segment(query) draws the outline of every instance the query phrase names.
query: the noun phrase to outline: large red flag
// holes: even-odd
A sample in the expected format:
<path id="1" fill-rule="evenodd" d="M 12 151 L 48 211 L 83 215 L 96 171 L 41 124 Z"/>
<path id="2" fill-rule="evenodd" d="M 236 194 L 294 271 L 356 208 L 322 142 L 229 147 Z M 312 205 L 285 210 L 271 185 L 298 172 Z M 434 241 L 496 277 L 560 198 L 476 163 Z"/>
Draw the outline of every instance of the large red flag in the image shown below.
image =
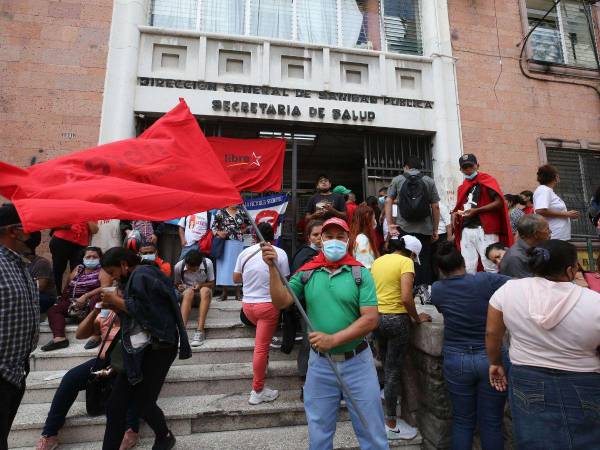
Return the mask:
<path id="1" fill-rule="evenodd" d="M 78 152 L 24 169 L 0 162 L 0 194 L 13 201 L 28 232 L 63 225 L 107 218 L 149 220 L 165 220 L 215 208 L 241 203 L 242 199 L 220 163 L 184 101 L 180 100 L 179 104 L 155 123 L 137 138 L 119 141 Z"/>
<path id="2" fill-rule="evenodd" d="M 285 139 L 239 139 L 216 137 L 209 137 L 208 140 L 221 162 L 226 172 L 239 191 L 258 192 L 272 191 L 277 192 L 281 191 L 285 149 Z"/>

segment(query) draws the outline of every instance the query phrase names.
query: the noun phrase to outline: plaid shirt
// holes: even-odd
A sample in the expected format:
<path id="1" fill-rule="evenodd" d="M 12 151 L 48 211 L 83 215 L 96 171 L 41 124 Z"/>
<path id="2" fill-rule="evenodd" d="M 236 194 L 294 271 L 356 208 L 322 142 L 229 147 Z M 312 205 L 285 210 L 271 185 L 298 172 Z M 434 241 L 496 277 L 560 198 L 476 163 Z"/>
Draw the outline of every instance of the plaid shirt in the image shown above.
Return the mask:
<path id="1" fill-rule="evenodd" d="M 0 378 L 20 387 L 26 374 L 26 368 L 30 354 L 37 345 L 39 329 L 39 294 L 36 284 L 27 270 L 27 263 L 17 254 L 4 246 L 0 245 Z"/>

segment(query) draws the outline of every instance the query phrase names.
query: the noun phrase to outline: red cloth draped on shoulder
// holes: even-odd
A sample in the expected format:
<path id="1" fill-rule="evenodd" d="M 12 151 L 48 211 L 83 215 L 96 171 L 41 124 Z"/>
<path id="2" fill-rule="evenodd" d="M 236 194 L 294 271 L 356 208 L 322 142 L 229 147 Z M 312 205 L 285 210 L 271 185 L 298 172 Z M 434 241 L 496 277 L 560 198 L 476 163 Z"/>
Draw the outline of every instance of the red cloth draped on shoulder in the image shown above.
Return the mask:
<path id="1" fill-rule="evenodd" d="M 472 180 L 465 179 L 458 189 L 457 196 L 457 203 L 452 212 L 461 211 L 466 200 L 469 191 L 476 183 L 482 186 L 492 190 L 502 199 L 502 208 L 494 211 L 478 214 L 485 234 L 498 234 L 500 242 L 506 247 L 512 246 L 514 239 L 510 224 L 510 219 L 503 193 L 496 179 L 490 175 L 479 171 L 477 176 Z M 455 233 L 457 245 L 460 249 L 460 243 L 462 232 L 462 217 L 459 216 Z M 482 189 L 480 200 L 484 200 L 489 197 L 486 191 Z M 484 205 L 490 203 L 485 201 Z"/>
<path id="2" fill-rule="evenodd" d="M 355 266 L 361 266 L 363 265 L 359 262 L 348 253 L 344 256 L 341 260 L 333 262 L 326 259 L 322 251 L 311 260 L 300 267 L 296 273 L 298 272 L 310 270 L 315 270 L 323 267 L 334 270 L 344 265 Z"/>

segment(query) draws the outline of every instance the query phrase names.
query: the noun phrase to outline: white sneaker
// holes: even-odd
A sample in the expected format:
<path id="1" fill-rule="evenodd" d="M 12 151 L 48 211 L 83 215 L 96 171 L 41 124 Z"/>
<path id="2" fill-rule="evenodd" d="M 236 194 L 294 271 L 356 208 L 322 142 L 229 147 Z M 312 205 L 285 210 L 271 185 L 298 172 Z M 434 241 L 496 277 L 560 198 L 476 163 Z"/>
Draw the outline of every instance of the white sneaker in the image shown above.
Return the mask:
<path id="1" fill-rule="evenodd" d="M 253 405 L 257 405 L 264 402 L 271 402 L 278 398 L 279 393 L 278 390 L 274 390 L 264 387 L 262 391 L 258 393 L 252 389 L 249 400 L 249 404 Z"/>
<path id="2" fill-rule="evenodd" d="M 395 428 L 391 428 L 386 425 L 385 427 L 388 440 L 400 440 L 398 439 L 410 440 L 416 437 L 418 432 L 416 428 L 412 427 L 402 420 L 398 418 Z"/>
<path id="3" fill-rule="evenodd" d="M 190 345 L 193 347 L 198 347 L 204 344 L 206 340 L 206 338 L 205 333 L 200 331 L 196 331 L 193 337 Z"/>

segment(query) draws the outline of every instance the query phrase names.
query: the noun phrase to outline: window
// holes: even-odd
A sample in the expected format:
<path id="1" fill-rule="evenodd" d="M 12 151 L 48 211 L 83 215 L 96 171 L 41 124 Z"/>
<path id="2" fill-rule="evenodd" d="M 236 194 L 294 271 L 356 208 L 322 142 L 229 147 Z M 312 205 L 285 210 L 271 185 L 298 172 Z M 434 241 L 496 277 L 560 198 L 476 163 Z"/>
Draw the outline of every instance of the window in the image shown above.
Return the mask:
<path id="1" fill-rule="evenodd" d="M 329 46 L 382 50 L 399 53 L 422 54 L 420 7 L 420 0 L 152 0 L 151 25 L 161 27 L 201 31 L 220 34 L 254 36 Z"/>
<path id="2" fill-rule="evenodd" d="M 593 34 L 593 20 L 589 3 L 581 0 L 562 0 L 543 20 L 534 31 L 529 40 L 533 61 L 568 65 L 596 69 L 597 65 Z M 554 0 L 526 0 L 529 28 L 535 26 L 553 6 Z"/>
<path id="3" fill-rule="evenodd" d="M 600 152 L 577 150 L 553 149 L 547 149 L 547 155 L 548 163 L 556 167 L 560 175 L 560 181 L 555 189 L 556 193 L 564 200 L 568 209 L 574 209 L 580 211 L 581 215 L 579 219 L 572 221 L 572 234 L 589 235 L 596 235 L 587 214 L 591 199 L 600 184 L 598 177 L 600 170 Z"/>

